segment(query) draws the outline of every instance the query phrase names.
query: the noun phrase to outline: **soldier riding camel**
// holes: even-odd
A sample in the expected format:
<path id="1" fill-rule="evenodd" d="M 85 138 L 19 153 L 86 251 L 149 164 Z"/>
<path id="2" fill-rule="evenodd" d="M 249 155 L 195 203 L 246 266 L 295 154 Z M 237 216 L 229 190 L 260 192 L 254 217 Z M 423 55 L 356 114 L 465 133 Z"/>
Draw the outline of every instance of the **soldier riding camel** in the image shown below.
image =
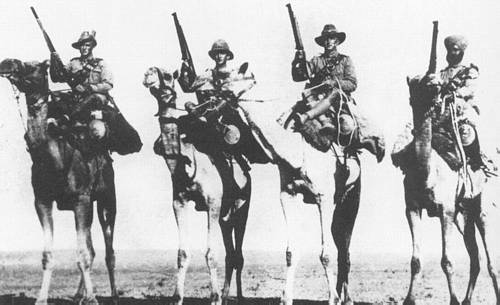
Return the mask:
<path id="1" fill-rule="evenodd" d="M 337 47 L 345 41 L 346 34 L 337 30 L 333 24 L 325 24 L 320 36 L 315 38 L 315 42 L 324 48 L 323 54 L 313 57 L 310 61 L 306 61 L 304 49 L 297 49 L 295 57 L 292 63 L 292 79 L 297 82 L 309 80 L 305 87 L 307 89 L 323 85 L 331 88 L 340 89 L 347 98 L 347 105 L 352 117 L 342 116 L 339 128 L 346 127 L 352 134 L 350 149 L 355 150 L 363 148 L 375 155 L 378 162 L 383 159 L 385 152 L 384 138 L 376 129 L 367 125 L 367 120 L 356 105 L 351 95 L 357 89 L 357 80 L 354 66 L 350 57 L 338 52 Z M 309 120 L 318 119 L 322 125 L 318 133 L 325 135 L 330 135 L 337 132 L 337 127 L 333 125 L 331 106 L 333 106 L 337 97 L 336 95 L 327 95 L 308 111 L 304 113 L 296 113 L 294 117 L 296 128 L 300 128 Z M 353 116 L 355 121 L 351 121 Z M 345 118 L 347 121 L 342 122 Z"/>
<path id="2" fill-rule="evenodd" d="M 439 97 L 442 107 L 450 103 L 456 105 L 453 116 L 455 122 L 449 122 L 452 117 L 447 108 L 443 108 L 446 112 L 441 119 L 433 122 L 433 135 L 432 146 L 453 170 L 458 170 L 469 165 L 472 172 L 481 169 L 489 176 L 497 174 L 498 168 L 484 153 L 480 145 L 479 106 L 475 97 L 475 90 L 479 73 L 478 67 L 473 64 L 466 66 L 462 62 L 468 43 L 465 37 L 460 35 L 452 35 L 445 38 L 444 44 L 447 51 L 446 58 L 448 65 L 437 74 L 428 75 L 431 83 L 439 90 Z M 412 138 L 407 136 L 409 129 L 396 142 L 392 157 L 396 163 L 405 162 L 411 159 L 412 145 L 407 142 Z M 452 131 L 449 126 L 455 126 Z"/>
<path id="3" fill-rule="evenodd" d="M 449 101 L 454 100 L 459 106 L 457 109 L 457 119 L 459 127 L 460 136 L 467 162 L 474 171 L 480 168 L 484 170 L 487 174 L 494 174 L 497 170 L 495 165 L 486 156 L 480 148 L 479 133 L 479 107 L 475 98 L 475 90 L 477 79 L 479 75 L 478 67 L 473 64 L 466 66 L 462 64 L 463 57 L 468 44 L 467 40 L 464 36 L 456 35 L 445 37 L 444 44 L 447 51 L 446 59 L 448 63 L 447 67 L 440 71 L 440 78 L 438 81 L 441 86 L 441 98 L 445 101 Z"/>
<path id="4" fill-rule="evenodd" d="M 72 100 L 67 116 L 70 121 L 77 124 L 87 124 L 93 137 L 99 144 L 100 148 L 117 152 L 122 155 L 139 151 L 142 145 L 137 133 L 121 114 L 109 92 L 113 87 L 113 79 L 112 74 L 104 60 L 100 58 L 94 57 L 93 51 L 97 44 L 95 31 L 83 31 L 78 40 L 70 45 L 80 51 L 80 56 L 72 59 L 67 65 L 63 65 L 59 56 L 56 52 L 51 52 L 50 76 L 53 82 L 66 83 L 72 88 L 71 96 Z"/>

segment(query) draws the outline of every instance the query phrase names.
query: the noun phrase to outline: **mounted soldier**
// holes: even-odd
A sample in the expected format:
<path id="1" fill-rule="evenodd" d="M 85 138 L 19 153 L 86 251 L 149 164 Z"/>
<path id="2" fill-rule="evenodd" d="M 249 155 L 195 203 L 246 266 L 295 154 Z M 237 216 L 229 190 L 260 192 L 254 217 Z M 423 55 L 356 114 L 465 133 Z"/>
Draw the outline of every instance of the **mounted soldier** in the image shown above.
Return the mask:
<path id="1" fill-rule="evenodd" d="M 441 92 L 440 96 L 444 103 L 455 103 L 457 106 L 457 120 L 461 143 L 463 146 L 467 162 L 474 171 L 481 168 L 489 173 L 494 173 L 496 170 L 491 160 L 489 160 L 480 148 L 479 133 L 479 107 L 475 98 L 475 89 L 479 71 L 478 67 L 473 64 L 467 66 L 462 64 L 464 53 L 468 45 L 466 38 L 459 35 L 453 35 L 445 38 L 444 42 L 447 52 L 446 59 L 448 63 L 447 67 L 440 71 L 439 78 L 439 83 L 441 87 Z"/>
<path id="2" fill-rule="evenodd" d="M 352 150 L 364 148 L 376 156 L 378 163 L 383 159 L 385 152 L 384 138 L 376 129 L 369 125 L 368 121 L 360 111 L 351 95 L 357 89 L 357 80 L 354 66 L 350 57 L 338 52 L 337 47 L 345 41 L 346 34 L 337 30 L 333 24 L 325 24 L 320 36 L 315 38 L 315 42 L 324 48 L 323 54 L 313 57 L 310 61 L 306 61 L 303 47 L 299 46 L 292 64 L 292 79 L 297 82 L 309 80 L 305 87 L 304 98 L 308 99 L 312 97 L 315 101 L 309 103 L 307 111 L 299 111 L 292 117 L 295 122 L 295 128 L 299 130 L 309 121 L 316 120 L 320 124 L 318 132 L 320 136 L 332 137 L 345 135 L 349 138 L 348 147 Z M 339 99 L 346 102 L 338 106 L 336 115 L 332 109 L 339 104 Z M 341 140 L 337 138 L 337 143 Z M 337 125 L 333 124 L 336 120 Z"/>
<path id="3" fill-rule="evenodd" d="M 214 42 L 208 54 L 215 64 L 214 68 L 206 69 L 204 73 L 198 76 L 194 75 L 193 70 L 187 61 L 183 61 L 180 76 L 178 80 L 184 92 L 195 92 L 198 100 L 198 105 L 188 102 L 186 106 L 187 111 L 213 127 L 219 135 L 212 144 L 221 147 L 223 151 L 235 159 L 244 171 L 250 171 L 249 163 L 266 163 L 271 161 L 259 141 L 244 120 L 237 107 L 240 100 L 240 96 L 252 88 L 256 82 L 253 74 L 247 71 L 248 63 L 244 63 L 237 69 L 229 67 L 228 62 L 235 57 L 225 40 L 219 39 Z"/>
<path id="4" fill-rule="evenodd" d="M 72 47 L 80 51 L 80 56 L 72 59 L 67 65 L 63 65 L 56 51 L 51 49 L 51 56 L 50 77 L 53 82 L 67 83 L 72 88 L 71 97 L 72 101 L 67 114 L 69 120 L 78 124 L 88 125 L 90 132 L 99 143 L 102 148 L 117 152 L 121 154 L 127 154 L 139 151 L 142 145 L 139 136 L 132 126 L 128 123 L 120 112 L 109 92 L 113 87 L 113 76 L 104 60 L 100 58 L 94 57 L 93 50 L 97 44 L 95 31 L 84 31 L 76 42 L 72 43 Z"/>

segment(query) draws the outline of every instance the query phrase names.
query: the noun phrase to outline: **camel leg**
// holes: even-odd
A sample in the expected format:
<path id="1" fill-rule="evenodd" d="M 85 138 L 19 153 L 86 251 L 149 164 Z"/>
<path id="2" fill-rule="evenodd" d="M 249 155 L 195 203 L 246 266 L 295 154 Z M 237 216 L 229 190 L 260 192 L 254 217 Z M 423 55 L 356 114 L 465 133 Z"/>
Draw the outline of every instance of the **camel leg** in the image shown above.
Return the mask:
<path id="1" fill-rule="evenodd" d="M 235 248 L 233 240 L 233 225 L 229 222 L 221 219 L 219 222 L 221 229 L 226 254 L 225 261 L 225 279 L 223 288 L 222 293 L 223 304 L 225 303 L 229 295 L 232 276 L 234 268 Z"/>
<path id="2" fill-rule="evenodd" d="M 188 239 L 187 225 L 188 209 L 186 203 L 182 201 L 176 193 L 174 187 L 174 194 L 173 207 L 177 225 L 178 229 L 178 236 L 179 242 L 177 264 L 178 269 L 177 274 L 177 278 L 176 285 L 173 297 L 175 304 L 181 305 L 183 303 L 184 295 L 184 288 L 186 272 L 189 265 L 190 259 L 186 243 Z"/>
<path id="3" fill-rule="evenodd" d="M 404 301 L 403 305 L 416 305 L 416 299 L 414 290 L 416 281 L 420 278 L 421 268 L 420 254 L 421 234 L 421 210 L 415 209 L 406 208 L 406 217 L 409 225 L 412 238 L 412 256 L 410 265 L 411 267 L 411 276 L 409 288 L 407 296 Z"/>
<path id="4" fill-rule="evenodd" d="M 242 272 L 244 264 L 244 260 L 243 253 L 242 249 L 248 215 L 249 207 L 250 196 L 249 196 L 244 206 L 240 208 L 237 212 L 237 217 L 235 225 L 235 242 L 236 248 L 235 259 L 234 263 L 236 270 L 237 297 L 239 302 L 243 302 L 244 300 L 242 289 Z"/>
<path id="5" fill-rule="evenodd" d="M 500 293 L 498 284 L 497 271 L 498 270 L 493 260 L 494 258 L 489 247 L 490 245 L 494 245 L 497 241 L 497 236 L 492 232 L 488 226 L 490 224 L 488 216 L 489 216 L 488 211 L 481 210 L 477 219 L 477 227 L 480 234 L 482 238 L 486 256 L 487 260 L 487 266 L 490 277 L 491 277 L 496 298 L 496 304 L 500 305 Z M 482 207 L 484 210 L 484 205 Z"/>
<path id="6" fill-rule="evenodd" d="M 450 296 L 450 305 L 458 305 L 460 304 L 457 298 L 456 294 L 454 290 L 454 275 L 453 264 L 450 258 L 450 243 L 452 239 L 455 228 L 454 220 L 455 216 L 455 210 L 443 210 L 440 218 L 441 222 L 442 238 L 442 253 L 441 266 L 445 274 L 447 279 Z"/>
<path id="7" fill-rule="evenodd" d="M 118 295 L 116 287 L 115 272 L 115 255 L 113 246 L 114 232 L 114 228 L 116 216 L 116 199 L 114 187 L 105 193 L 102 199 L 101 197 L 97 203 L 99 221 L 103 232 L 105 247 L 105 259 L 109 277 L 111 293 L 112 298 L 115 304 L 118 302 Z"/>
<path id="8" fill-rule="evenodd" d="M 85 287 L 84 288 L 86 292 L 85 301 L 89 304 L 98 304 L 94 294 L 90 273 L 95 253 L 92 243 L 91 235 L 91 231 L 90 231 L 93 218 L 93 206 L 88 195 L 80 195 L 75 205 L 74 212 L 77 235 L 78 262 L 77 263 L 82 275 Z"/>
<path id="9" fill-rule="evenodd" d="M 360 201 L 360 196 L 361 184 L 359 178 L 352 189 L 348 191 L 349 193 L 345 195 L 345 199 L 341 202 L 336 203 L 335 211 L 333 216 L 333 220 L 331 228 L 332 235 L 338 252 L 338 270 L 336 290 L 342 301 L 342 305 L 352 305 L 353 303 L 348 291 L 348 280 L 350 269 L 350 256 L 349 249 L 353 230 L 356 218 L 358 213 Z"/>
<path id="10" fill-rule="evenodd" d="M 43 230 L 44 248 L 42 256 L 42 263 L 43 275 L 42 284 L 40 289 L 39 296 L 36 302 L 37 305 L 43 305 L 47 304 L 48 294 L 51 280 L 53 265 L 54 265 L 52 252 L 53 246 L 53 219 L 52 215 L 53 203 L 52 201 L 45 201 L 35 198 L 35 206 L 37 214 Z"/>
<path id="11" fill-rule="evenodd" d="M 463 305 L 467 305 L 471 304 L 471 301 L 478 276 L 480 269 L 479 253 L 478 248 L 476 237 L 475 222 L 477 216 L 471 204 L 468 209 L 463 212 L 464 220 L 464 228 L 463 237 L 466 248 L 470 258 L 470 264 L 469 281 L 466 294 L 462 303 Z"/>
<path id="12" fill-rule="evenodd" d="M 225 303 L 229 294 L 233 271 L 236 270 L 237 297 L 239 302 L 243 302 L 244 299 L 242 291 L 241 278 L 244 261 L 242 249 L 248 215 L 251 189 L 251 179 L 249 175 L 246 175 L 247 179 L 247 183 L 241 192 L 245 192 L 243 194 L 244 199 L 237 199 L 238 203 L 234 203 L 231 199 L 227 202 L 223 202 L 223 206 L 221 209 L 221 215 L 225 215 L 227 210 L 234 204 L 238 204 L 238 209 L 232 213 L 230 220 L 224 220 L 224 216 L 220 218 L 219 222 L 222 232 L 226 254 L 225 263 L 225 280 L 222 295 L 223 304 Z M 233 238 L 233 231 L 234 233 L 234 241 Z"/>
<path id="13" fill-rule="evenodd" d="M 297 264 L 300 258 L 300 253 L 297 247 L 295 237 L 297 234 L 297 229 L 294 225 L 298 220 L 296 214 L 293 209 L 298 207 L 294 207 L 293 197 L 285 191 L 282 191 L 280 195 L 280 199 L 286 225 L 287 231 L 286 268 L 286 281 L 285 286 L 281 300 L 281 305 L 292 305 L 294 294 L 294 281 Z"/>
<path id="14" fill-rule="evenodd" d="M 215 204 L 215 199 L 208 197 L 207 200 L 207 204 L 209 208 L 207 214 L 208 225 L 207 228 L 207 250 L 205 256 L 210 278 L 211 286 L 211 292 L 210 299 L 212 305 L 216 305 L 221 303 L 220 293 L 217 276 L 217 264 L 215 259 L 214 248 L 215 242 L 216 224 L 218 223 L 220 214 L 220 205 Z"/>
<path id="15" fill-rule="evenodd" d="M 324 269 L 327 281 L 329 292 L 329 305 L 335 305 L 340 304 L 340 300 L 335 287 L 333 272 L 332 260 L 333 240 L 329 236 L 327 228 L 332 225 L 333 219 L 334 210 L 334 206 L 333 202 L 326 202 L 324 199 L 325 195 L 322 195 L 323 198 L 319 199 L 318 208 L 320 220 L 321 240 L 321 248 L 320 261 Z"/>

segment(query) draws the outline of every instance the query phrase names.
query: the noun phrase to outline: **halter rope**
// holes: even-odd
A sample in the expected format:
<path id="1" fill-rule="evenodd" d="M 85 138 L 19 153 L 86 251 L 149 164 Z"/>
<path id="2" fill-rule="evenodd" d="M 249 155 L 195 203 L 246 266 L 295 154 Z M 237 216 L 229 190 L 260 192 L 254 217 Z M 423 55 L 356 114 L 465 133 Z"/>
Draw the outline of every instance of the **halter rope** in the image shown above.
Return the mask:
<path id="1" fill-rule="evenodd" d="M 21 121 L 21 123 L 26 134 L 28 132 L 24 117 L 22 113 L 22 112 L 19 99 L 20 99 L 20 92 L 16 86 L 12 84 L 11 85 L 13 91 L 14 97 L 16 100 L 17 108 Z"/>

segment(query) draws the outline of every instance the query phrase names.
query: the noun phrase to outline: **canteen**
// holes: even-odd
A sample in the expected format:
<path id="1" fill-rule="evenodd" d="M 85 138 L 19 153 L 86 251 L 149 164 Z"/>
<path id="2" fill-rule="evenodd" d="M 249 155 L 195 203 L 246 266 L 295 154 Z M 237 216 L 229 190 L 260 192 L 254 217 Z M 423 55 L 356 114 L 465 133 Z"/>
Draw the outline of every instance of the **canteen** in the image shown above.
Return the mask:
<path id="1" fill-rule="evenodd" d="M 101 120 L 99 120 L 95 119 L 90 122 L 88 126 L 89 126 L 90 132 L 91 137 L 92 137 L 99 140 L 103 138 L 105 136 L 106 132 L 106 124 Z"/>
<path id="2" fill-rule="evenodd" d="M 346 114 L 341 114 L 339 118 L 339 129 L 341 134 L 344 135 L 348 135 L 352 133 L 355 129 L 356 128 L 356 124 L 354 120 L 350 115 Z"/>
<path id="3" fill-rule="evenodd" d="M 469 124 L 465 123 L 465 124 L 460 125 L 459 130 L 461 141 L 463 145 L 464 146 L 468 146 L 472 144 L 474 142 L 476 138 L 476 134 L 474 128 Z"/>
<path id="4" fill-rule="evenodd" d="M 223 130 L 224 138 L 225 142 L 231 145 L 233 145 L 239 142 L 241 135 L 241 134 L 238 128 L 234 125 L 228 124 L 230 125 L 225 125 Z"/>

